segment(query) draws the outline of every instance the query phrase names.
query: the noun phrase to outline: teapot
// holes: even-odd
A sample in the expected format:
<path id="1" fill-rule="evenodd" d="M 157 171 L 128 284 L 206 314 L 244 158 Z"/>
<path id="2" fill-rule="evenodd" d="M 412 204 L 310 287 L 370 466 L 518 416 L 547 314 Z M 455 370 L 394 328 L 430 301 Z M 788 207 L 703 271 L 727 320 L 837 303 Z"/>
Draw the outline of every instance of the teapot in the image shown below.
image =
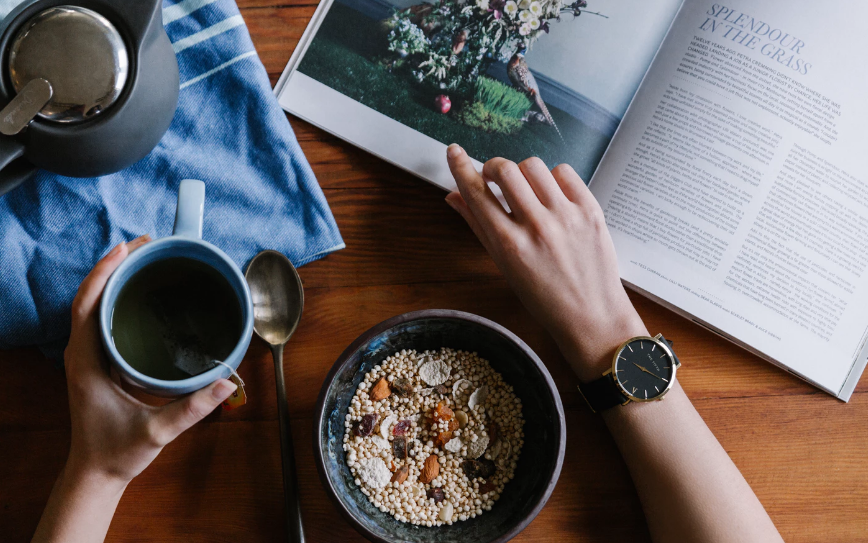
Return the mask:
<path id="1" fill-rule="evenodd" d="M 0 113 L 0 196 L 23 183 L 39 168 L 70 177 L 93 177 L 117 172 L 144 158 L 158 143 L 169 127 L 176 109 L 179 95 L 179 72 L 176 56 L 162 23 L 162 0 L 36 0 L 19 5 L 0 24 L 0 105 L 5 104 Z"/>

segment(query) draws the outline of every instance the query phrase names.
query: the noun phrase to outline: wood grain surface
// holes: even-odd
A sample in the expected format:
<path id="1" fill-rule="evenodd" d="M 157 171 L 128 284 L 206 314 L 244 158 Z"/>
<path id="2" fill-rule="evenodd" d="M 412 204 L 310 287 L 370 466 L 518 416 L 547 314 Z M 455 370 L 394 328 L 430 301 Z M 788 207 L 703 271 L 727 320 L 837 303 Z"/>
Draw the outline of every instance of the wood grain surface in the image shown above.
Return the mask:
<path id="1" fill-rule="evenodd" d="M 284 355 L 304 520 L 309 542 L 362 541 L 331 504 L 320 485 L 313 462 L 310 432 L 313 406 L 324 377 L 342 349 L 370 326 L 402 312 L 427 308 L 450 308 L 474 312 L 505 325 L 537 351 L 555 378 L 566 409 L 568 440 L 564 469 L 554 495 L 538 517 L 515 542 L 649 542 L 645 520 L 626 468 L 603 424 L 582 405 L 573 376 L 550 338 L 522 307 L 468 228 L 443 201 L 445 193 L 293 117 L 290 121 L 335 214 L 348 248 L 300 269 L 307 297 L 304 319 Z M 746 477 L 788 542 L 868 542 L 868 381 L 863 377 L 849 404 L 842 403 L 651 302 L 631 295 L 648 328 L 673 340 L 684 365 L 678 376 L 705 420 Z M 240 370 L 252 400 L 241 410 L 215 413 L 175 441 L 128 487 L 109 532 L 108 541 L 210 542 L 275 542 L 283 540 L 283 508 L 274 377 L 269 352 L 255 338 Z M 29 542 L 56 476 L 64 462 L 69 442 L 69 416 L 64 373 L 32 348 L 0 352 L 0 542 Z M 239 0 L 240 7 L 271 80 L 275 82 L 317 5 L 309 0 Z"/>

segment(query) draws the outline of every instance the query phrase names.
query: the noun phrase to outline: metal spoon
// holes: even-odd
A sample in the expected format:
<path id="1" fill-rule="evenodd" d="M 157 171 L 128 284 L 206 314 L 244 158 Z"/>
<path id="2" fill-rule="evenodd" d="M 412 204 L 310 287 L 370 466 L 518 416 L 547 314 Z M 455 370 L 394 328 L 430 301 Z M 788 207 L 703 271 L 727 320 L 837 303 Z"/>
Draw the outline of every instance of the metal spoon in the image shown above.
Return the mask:
<path id="1" fill-rule="evenodd" d="M 245 276 L 251 291 L 254 309 L 254 332 L 269 344 L 274 359 L 277 389 L 284 488 L 287 538 L 291 543 L 301 543 L 305 541 L 299 504 L 297 479 L 283 369 L 283 351 L 286 344 L 295 331 L 303 311 L 304 297 L 301 279 L 288 258 L 276 251 L 267 250 L 260 253 L 250 262 Z"/>

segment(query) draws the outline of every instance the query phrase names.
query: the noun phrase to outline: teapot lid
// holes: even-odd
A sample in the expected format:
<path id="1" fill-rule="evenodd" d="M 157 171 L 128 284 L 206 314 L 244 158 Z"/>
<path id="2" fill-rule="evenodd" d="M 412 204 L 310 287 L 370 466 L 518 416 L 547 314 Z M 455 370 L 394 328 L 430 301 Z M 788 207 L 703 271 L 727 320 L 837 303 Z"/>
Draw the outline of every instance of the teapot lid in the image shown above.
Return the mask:
<path id="1" fill-rule="evenodd" d="M 42 118 L 57 122 L 68 123 L 89 119 L 105 111 L 120 97 L 129 75 L 129 60 L 126 45 L 116 28 L 103 16 L 91 10 L 76 6 L 66 5 L 46 9 L 24 23 L 12 42 L 9 57 L 9 72 L 14 89 L 19 93 L 33 79 L 43 79 L 49 82 L 53 93 L 47 104 L 42 107 L 38 114 Z"/>

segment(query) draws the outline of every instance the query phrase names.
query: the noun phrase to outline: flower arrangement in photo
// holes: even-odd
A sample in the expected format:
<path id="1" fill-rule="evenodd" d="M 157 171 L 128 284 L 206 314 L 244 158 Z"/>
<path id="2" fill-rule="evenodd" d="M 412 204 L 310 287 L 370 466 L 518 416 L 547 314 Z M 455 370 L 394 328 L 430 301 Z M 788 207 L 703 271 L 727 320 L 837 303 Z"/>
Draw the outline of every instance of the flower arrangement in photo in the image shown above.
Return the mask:
<path id="1" fill-rule="evenodd" d="M 387 30 L 388 50 L 393 54 L 392 65 L 409 71 L 417 82 L 430 86 L 432 90 L 462 95 L 473 95 L 476 81 L 496 61 L 508 61 L 521 41 L 529 47 L 543 35 L 549 33 L 551 22 L 561 20 L 564 15 L 576 17 L 586 12 L 587 0 L 440 0 L 435 3 L 423 3 L 395 12 L 385 23 Z"/>

